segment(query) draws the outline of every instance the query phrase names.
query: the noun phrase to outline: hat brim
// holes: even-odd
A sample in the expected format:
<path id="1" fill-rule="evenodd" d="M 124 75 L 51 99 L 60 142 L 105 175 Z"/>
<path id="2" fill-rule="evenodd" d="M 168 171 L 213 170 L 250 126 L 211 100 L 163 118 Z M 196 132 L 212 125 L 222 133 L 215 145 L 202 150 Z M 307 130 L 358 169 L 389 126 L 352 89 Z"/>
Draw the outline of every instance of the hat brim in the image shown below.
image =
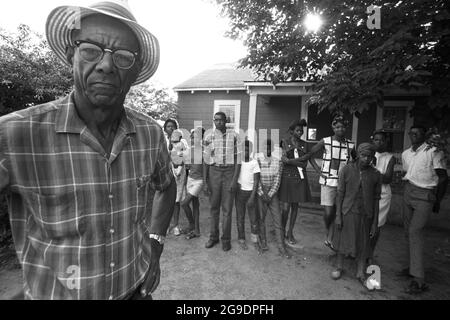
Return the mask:
<path id="1" fill-rule="evenodd" d="M 49 45 L 59 59 L 60 59 L 66 64 L 70 65 L 66 57 L 66 50 L 67 46 L 72 45 L 71 34 L 72 30 L 80 28 L 80 23 L 81 19 L 89 15 L 96 14 L 103 14 L 118 19 L 127 25 L 136 34 L 140 47 L 140 52 L 141 70 L 136 80 L 132 85 L 136 85 L 146 81 L 156 72 L 159 65 L 160 53 L 159 43 L 156 37 L 147 30 L 134 21 L 103 10 L 85 7 L 75 6 L 61 6 L 54 9 L 48 16 L 46 24 L 46 35 Z"/>

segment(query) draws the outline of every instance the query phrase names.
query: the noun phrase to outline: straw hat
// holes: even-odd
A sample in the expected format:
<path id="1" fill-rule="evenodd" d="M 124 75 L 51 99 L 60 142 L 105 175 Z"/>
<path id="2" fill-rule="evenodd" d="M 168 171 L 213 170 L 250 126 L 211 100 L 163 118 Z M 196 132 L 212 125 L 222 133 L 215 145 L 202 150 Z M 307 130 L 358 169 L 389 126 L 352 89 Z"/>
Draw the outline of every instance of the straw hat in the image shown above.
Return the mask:
<path id="1" fill-rule="evenodd" d="M 129 26 L 131 30 L 135 33 L 140 45 L 140 58 L 142 65 L 142 69 L 134 85 L 144 82 L 150 78 L 156 71 L 159 65 L 160 53 L 159 43 L 156 37 L 147 30 L 138 24 L 129 7 L 126 1 L 102 1 L 94 4 L 88 7 L 76 6 L 61 6 L 54 9 L 47 18 L 46 29 L 46 35 L 49 45 L 55 53 L 64 63 L 69 64 L 66 58 L 66 47 L 72 45 L 71 34 L 72 30 L 80 28 L 81 19 L 89 15 L 96 14 L 103 14 L 117 19 Z"/>

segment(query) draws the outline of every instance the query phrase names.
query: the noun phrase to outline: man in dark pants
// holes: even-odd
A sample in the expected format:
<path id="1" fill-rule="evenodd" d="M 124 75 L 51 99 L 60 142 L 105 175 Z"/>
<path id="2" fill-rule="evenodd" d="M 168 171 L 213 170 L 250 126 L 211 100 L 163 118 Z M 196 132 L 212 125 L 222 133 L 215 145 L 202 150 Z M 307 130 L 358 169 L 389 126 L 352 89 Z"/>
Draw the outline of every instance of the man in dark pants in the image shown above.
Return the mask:
<path id="1" fill-rule="evenodd" d="M 400 275 L 408 276 L 413 278 L 409 286 L 405 291 L 411 294 L 420 294 L 428 289 L 424 279 L 424 229 L 432 211 L 437 214 L 440 209 L 440 203 L 445 193 L 448 182 L 448 178 L 445 161 L 443 153 L 425 142 L 425 135 L 426 129 L 421 126 L 413 126 L 409 133 L 412 146 L 403 152 L 402 157 L 403 169 L 406 173 L 404 178 L 406 181 L 404 192 L 404 205 L 403 217 L 407 242 L 407 247 L 406 251 L 408 259 L 409 266 L 401 271 Z"/>
<path id="2" fill-rule="evenodd" d="M 219 112 L 214 115 L 215 130 L 205 136 L 205 159 L 207 164 L 209 164 L 205 179 L 206 179 L 206 188 L 209 189 L 211 209 L 210 218 L 210 238 L 204 247 L 211 248 L 219 242 L 219 231 L 220 209 L 222 209 L 222 246 L 224 251 L 229 251 L 231 248 L 231 232 L 232 210 L 234 195 L 237 189 L 237 183 L 240 171 L 239 152 L 241 148 L 239 138 L 235 131 L 230 129 L 226 130 L 226 116 L 224 112 Z"/>

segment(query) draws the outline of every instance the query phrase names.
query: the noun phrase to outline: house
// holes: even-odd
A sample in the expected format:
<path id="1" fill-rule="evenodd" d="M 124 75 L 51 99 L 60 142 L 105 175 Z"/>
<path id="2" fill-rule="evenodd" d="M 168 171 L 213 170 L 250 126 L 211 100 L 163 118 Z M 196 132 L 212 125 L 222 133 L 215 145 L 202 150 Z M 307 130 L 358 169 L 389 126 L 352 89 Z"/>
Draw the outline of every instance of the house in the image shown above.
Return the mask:
<path id="1" fill-rule="evenodd" d="M 292 82 L 275 84 L 259 80 L 251 70 L 238 68 L 231 64 L 220 64 L 206 70 L 178 85 L 174 89 L 178 96 L 180 127 L 189 130 L 200 125 L 207 129 L 212 127 L 214 112 L 221 111 L 227 113 L 230 128 L 247 132 L 248 137 L 256 146 L 268 136 L 275 142 L 286 136 L 289 124 L 295 119 L 301 118 L 306 119 L 308 124 L 303 139 L 314 146 L 321 138 L 332 135 L 331 122 L 331 114 L 326 110 L 319 112 L 317 106 L 306 104 L 308 98 L 313 94 L 311 82 Z M 385 90 L 384 107 L 367 106 L 367 110 L 358 115 L 346 115 L 350 125 L 346 136 L 356 143 L 368 142 L 375 129 L 383 128 L 390 132 L 391 148 L 397 159 L 395 184 L 393 185 L 394 197 L 391 218 L 400 222 L 402 192 L 401 171 L 401 152 L 410 146 L 407 130 L 415 123 L 429 125 L 430 118 L 427 114 L 427 91 L 408 92 L 399 90 Z M 433 224 L 450 227 L 450 199 L 448 195 L 442 204 L 443 209 L 439 216 L 434 217 Z M 314 199 L 318 203 L 320 195 L 320 188 L 317 174 L 309 167 L 308 174 Z"/>

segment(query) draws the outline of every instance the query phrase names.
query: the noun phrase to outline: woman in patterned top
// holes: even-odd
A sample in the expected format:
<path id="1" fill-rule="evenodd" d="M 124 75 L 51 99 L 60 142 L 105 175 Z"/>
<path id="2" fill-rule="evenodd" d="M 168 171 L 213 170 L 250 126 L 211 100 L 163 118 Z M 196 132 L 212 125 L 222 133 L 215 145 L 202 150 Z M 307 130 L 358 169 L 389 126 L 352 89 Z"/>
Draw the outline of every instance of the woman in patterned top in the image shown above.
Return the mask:
<path id="1" fill-rule="evenodd" d="M 332 124 L 334 135 L 329 137 L 324 138 L 317 143 L 311 150 L 309 154 L 302 158 L 302 160 L 310 160 L 313 167 L 320 175 L 319 183 L 321 186 L 321 204 L 324 209 L 324 219 L 326 230 L 326 239 L 324 243 L 326 246 L 335 251 L 331 241 L 333 236 L 333 225 L 336 214 L 336 201 L 339 172 L 350 160 L 351 153 L 354 148 L 354 143 L 345 138 L 348 122 L 342 115 L 338 115 L 333 119 Z M 319 152 L 323 152 L 321 169 L 317 164 L 313 156 Z"/>
<path id="2" fill-rule="evenodd" d="M 293 245 L 297 242 L 293 235 L 293 230 L 296 220 L 298 211 L 299 203 L 304 202 L 310 202 L 311 196 L 308 182 L 306 172 L 307 161 L 302 161 L 297 159 L 307 154 L 308 150 L 307 143 L 301 139 L 304 132 L 303 128 L 307 125 L 306 120 L 295 120 L 289 127 L 290 137 L 281 141 L 283 169 L 281 180 L 281 184 L 279 190 L 279 198 L 282 203 L 282 221 L 283 233 L 286 229 L 289 212 L 291 212 L 288 232 L 285 236 L 289 244 Z"/>

